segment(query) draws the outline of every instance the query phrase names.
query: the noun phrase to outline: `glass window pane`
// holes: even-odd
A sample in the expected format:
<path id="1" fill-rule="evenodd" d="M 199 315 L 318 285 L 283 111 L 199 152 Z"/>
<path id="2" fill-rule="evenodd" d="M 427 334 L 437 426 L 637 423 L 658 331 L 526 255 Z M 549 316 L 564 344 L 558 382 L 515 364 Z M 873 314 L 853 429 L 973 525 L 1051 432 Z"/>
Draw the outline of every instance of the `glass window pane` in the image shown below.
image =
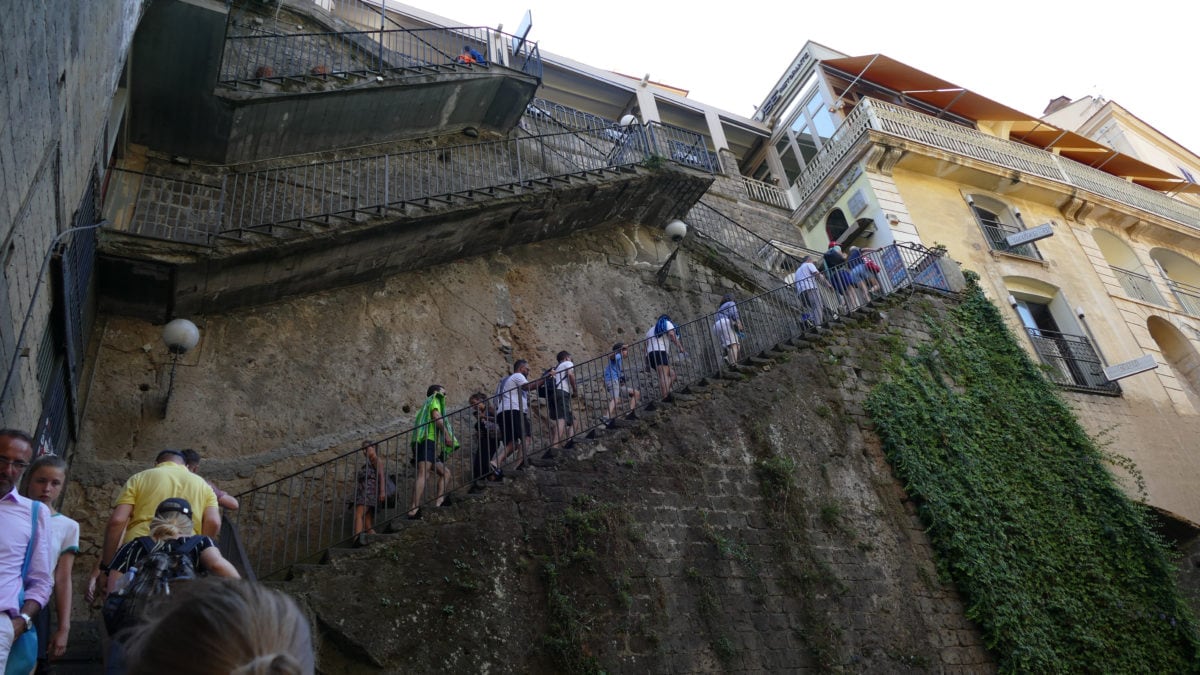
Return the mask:
<path id="1" fill-rule="evenodd" d="M 832 115 L 822 102 L 821 108 L 812 114 L 813 123 L 816 133 L 823 141 L 827 140 L 832 137 L 833 133 L 836 128 L 836 123 Z"/>
<path id="2" fill-rule="evenodd" d="M 806 165 L 814 158 L 818 151 L 818 147 L 812 135 L 806 126 L 803 130 L 795 135 L 796 143 L 800 150 L 803 160 Z"/>
<path id="3" fill-rule="evenodd" d="M 781 153 L 780 157 L 787 179 L 789 185 L 794 183 L 796 179 L 800 174 L 801 170 L 801 166 L 793 152 L 789 148 L 787 152 Z"/>

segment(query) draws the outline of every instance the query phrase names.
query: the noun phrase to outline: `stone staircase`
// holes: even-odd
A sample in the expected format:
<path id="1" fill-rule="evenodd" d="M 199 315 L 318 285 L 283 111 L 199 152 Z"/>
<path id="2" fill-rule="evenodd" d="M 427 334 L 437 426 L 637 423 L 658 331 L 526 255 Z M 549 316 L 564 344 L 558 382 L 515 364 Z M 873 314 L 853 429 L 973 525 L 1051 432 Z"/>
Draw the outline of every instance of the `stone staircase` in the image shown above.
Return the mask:
<path id="1" fill-rule="evenodd" d="M 790 359 L 795 352 L 846 346 L 852 333 L 884 320 L 889 309 L 905 303 L 915 292 L 911 286 L 885 297 L 876 299 L 846 315 L 833 317 L 824 327 L 811 327 L 803 334 L 776 344 L 758 353 L 744 357 L 738 365 L 725 367 L 717 377 L 706 377 L 672 394 L 670 402 L 659 401 L 637 410 L 635 420 L 619 418 L 613 428 L 600 427 L 578 435 L 573 440 L 575 447 L 549 451 L 528 461 L 530 468 L 506 473 L 502 481 L 486 483 L 487 487 L 473 494 L 463 491 L 451 493 L 443 507 L 424 506 L 422 519 L 410 521 L 403 517 L 394 518 L 380 527 L 381 533 L 361 536 L 357 541 L 328 549 L 318 563 L 298 563 L 291 565 L 284 580 L 266 582 L 284 591 L 300 591 L 323 573 L 331 561 L 370 555 L 373 544 L 410 541 L 420 529 L 482 517 L 483 510 L 496 509 L 495 504 L 528 498 L 528 485 L 538 483 L 538 476 L 589 461 L 599 453 L 616 452 L 642 428 L 655 427 L 664 422 L 677 409 L 689 409 L 705 405 L 717 390 L 751 386 L 757 376 Z"/>

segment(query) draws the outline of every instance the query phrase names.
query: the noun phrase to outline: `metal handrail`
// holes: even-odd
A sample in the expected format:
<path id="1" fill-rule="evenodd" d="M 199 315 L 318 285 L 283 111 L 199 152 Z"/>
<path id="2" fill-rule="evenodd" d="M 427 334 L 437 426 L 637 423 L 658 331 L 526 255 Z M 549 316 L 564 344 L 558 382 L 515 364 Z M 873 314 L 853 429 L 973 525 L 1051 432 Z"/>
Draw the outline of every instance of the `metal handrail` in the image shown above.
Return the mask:
<path id="1" fill-rule="evenodd" d="M 1167 284 L 1186 313 L 1195 317 L 1200 317 L 1200 287 L 1171 279 L 1167 279 Z"/>
<path id="2" fill-rule="evenodd" d="M 1121 286 L 1130 297 L 1140 300 L 1166 306 L 1168 305 L 1149 275 L 1110 265 L 1113 272 Z"/>
<path id="3" fill-rule="evenodd" d="M 701 236 L 713 240 L 756 264 L 769 273 L 781 278 L 798 267 L 801 261 L 771 241 L 746 228 L 724 213 L 701 199 L 694 205 L 685 218 Z M 819 258 L 821 254 L 799 245 L 786 242 L 792 248 L 809 253 Z"/>
<path id="4" fill-rule="evenodd" d="M 327 228 L 338 225 L 332 218 L 382 214 L 386 209 L 411 204 L 427 206 L 433 201 L 462 196 L 481 198 L 531 190 L 552 179 L 632 167 L 662 154 L 650 141 L 648 136 L 696 146 L 704 143 L 700 135 L 676 129 L 667 134 L 657 127 L 633 126 L 616 126 L 313 163 L 300 158 L 285 166 L 224 175 L 219 186 L 145 173 L 130 222 L 133 234 L 214 245 L 216 236 L 239 239 L 247 232 L 271 232 L 275 226 L 303 227 L 303 222 L 318 222 Z M 176 194 L 186 192 L 193 207 L 185 214 L 177 209 L 160 208 Z M 685 165 L 704 170 L 705 162 L 683 157 Z"/>
<path id="5" fill-rule="evenodd" d="M 356 498 L 366 494 L 357 487 L 364 456 L 358 448 L 241 493 L 239 511 L 227 515 L 240 530 L 246 547 L 246 563 L 261 579 L 281 573 L 294 563 L 317 559 L 329 548 L 350 541 L 354 534 L 351 511 Z M 847 265 L 825 272 L 831 281 L 821 299 L 820 313 L 790 284 L 736 303 L 740 324 L 738 359 L 742 360 L 812 330 L 815 324 L 861 307 L 870 300 L 870 293 L 861 295 L 838 279 L 856 273 Z M 574 423 L 570 438 L 581 439 L 608 422 L 614 374 L 642 394 L 635 408 L 640 412 L 659 398 L 656 374 L 647 368 L 646 349 L 649 337 L 628 344 L 628 355 L 618 368 L 609 368 L 613 354 L 607 353 L 574 364 L 576 394 L 560 409 L 573 411 Z M 484 410 L 468 406 L 446 411 L 445 418 L 459 446 L 444 461 L 451 478 L 444 487 L 444 495 L 487 480 L 498 444 L 487 423 L 501 398 L 517 392 L 516 387 L 504 388 L 504 380 L 486 391 Z M 679 376 L 673 392 L 718 375 L 729 367 L 730 352 L 722 347 L 739 328 L 718 321 L 724 314 L 715 312 L 676 326 L 683 351 L 671 353 L 672 366 Z M 414 502 L 416 474 L 411 464 L 413 443 L 423 437 L 420 428 L 410 428 L 374 442 L 383 466 L 384 502 L 376 504 L 376 527 L 405 516 Z M 940 252 L 904 245 L 892 245 L 867 254 L 881 272 L 871 275 L 877 295 L 888 295 L 915 284 L 949 290 L 938 276 Z M 548 451 L 557 452 L 566 438 L 554 440 L 546 419 L 551 408 L 559 407 L 530 390 L 528 394 L 532 421 L 527 459 L 536 459 Z M 415 503 L 426 509 L 436 497 L 427 484 L 425 494 L 416 496 Z M 628 398 L 619 397 L 611 417 L 623 417 L 629 409 Z M 511 458 L 501 468 L 511 470 L 517 459 Z M 540 369 L 533 369 L 530 380 L 538 380 Z M 395 490 L 385 486 L 390 479 Z"/>
<path id="6" fill-rule="evenodd" d="M 384 75 L 400 71 L 424 72 L 476 67 L 487 68 L 505 63 L 490 53 L 492 44 L 511 44 L 514 36 L 486 27 L 420 28 L 385 28 L 349 31 L 329 31 L 279 34 L 256 28 L 240 28 L 231 22 L 227 27 L 224 50 L 217 80 L 218 84 L 236 86 L 240 83 L 256 84 L 264 80 L 292 79 L 313 76 Z M 521 42 L 521 50 L 508 56 L 512 68 L 541 79 L 540 53 L 535 42 Z M 489 55 L 481 62 L 470 62 L 461 56 L 460 47 L 469 43 L 477 51 Z"/>

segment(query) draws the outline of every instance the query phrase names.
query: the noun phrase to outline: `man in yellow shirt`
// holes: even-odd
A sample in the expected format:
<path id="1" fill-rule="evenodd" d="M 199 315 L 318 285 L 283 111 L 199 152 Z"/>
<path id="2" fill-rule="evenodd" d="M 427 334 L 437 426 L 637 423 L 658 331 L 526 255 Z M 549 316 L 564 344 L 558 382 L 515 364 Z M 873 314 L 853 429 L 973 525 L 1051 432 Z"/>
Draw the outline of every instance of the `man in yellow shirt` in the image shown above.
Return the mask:
<path id="1" fill-rule="evenodd" d="M 217 538 L 221 523 L 216 495 L 210 486 L 199 476 L 190 472 L 185 465 L 182 452 L 168 449 L 157 454 L 155 467 L 138 473 L 128 479 L 118 498 L 107 525 L 99 569 L 105 572 L 119 545 L 149 534 L 149 524 L 159 503 L 170 498 L 182 498 L 199 507 L 199 517 L 193 518 L 195 533 Z"/>

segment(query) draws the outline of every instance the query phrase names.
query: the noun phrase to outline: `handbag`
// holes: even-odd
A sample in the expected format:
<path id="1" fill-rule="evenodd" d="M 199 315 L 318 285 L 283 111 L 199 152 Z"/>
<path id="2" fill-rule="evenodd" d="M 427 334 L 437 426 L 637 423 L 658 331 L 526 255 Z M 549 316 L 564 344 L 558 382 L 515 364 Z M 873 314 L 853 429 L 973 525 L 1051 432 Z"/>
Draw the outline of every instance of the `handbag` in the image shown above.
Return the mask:
<path id="1" fill-rule="evenodd" d="M 11 648 L 5 670 L 5 675 L 27 675 L 32 672 L 37 664 L 38 650 L 38 643 L 36 630 L 27 630 L 14 642 Z M 38 533 L 38 515 L 41 504 L 35 500 L 32 505 L 32 522 L 31 535 L 21 574 L 22 583 L 27 575 L 31 561 L 33 549 Z M 18 599 L 18 608 L 23 607 L 25 595 L 23 584 Z"/>
<path id="2" fill-rule="evenodd" d="M 395 508 L 397 503 L 398 491 L 397 483 L 391 475 L 385 477 L 384 488 L 384 497 L 385 495 L 384 506 L 387 508 Z"/>

